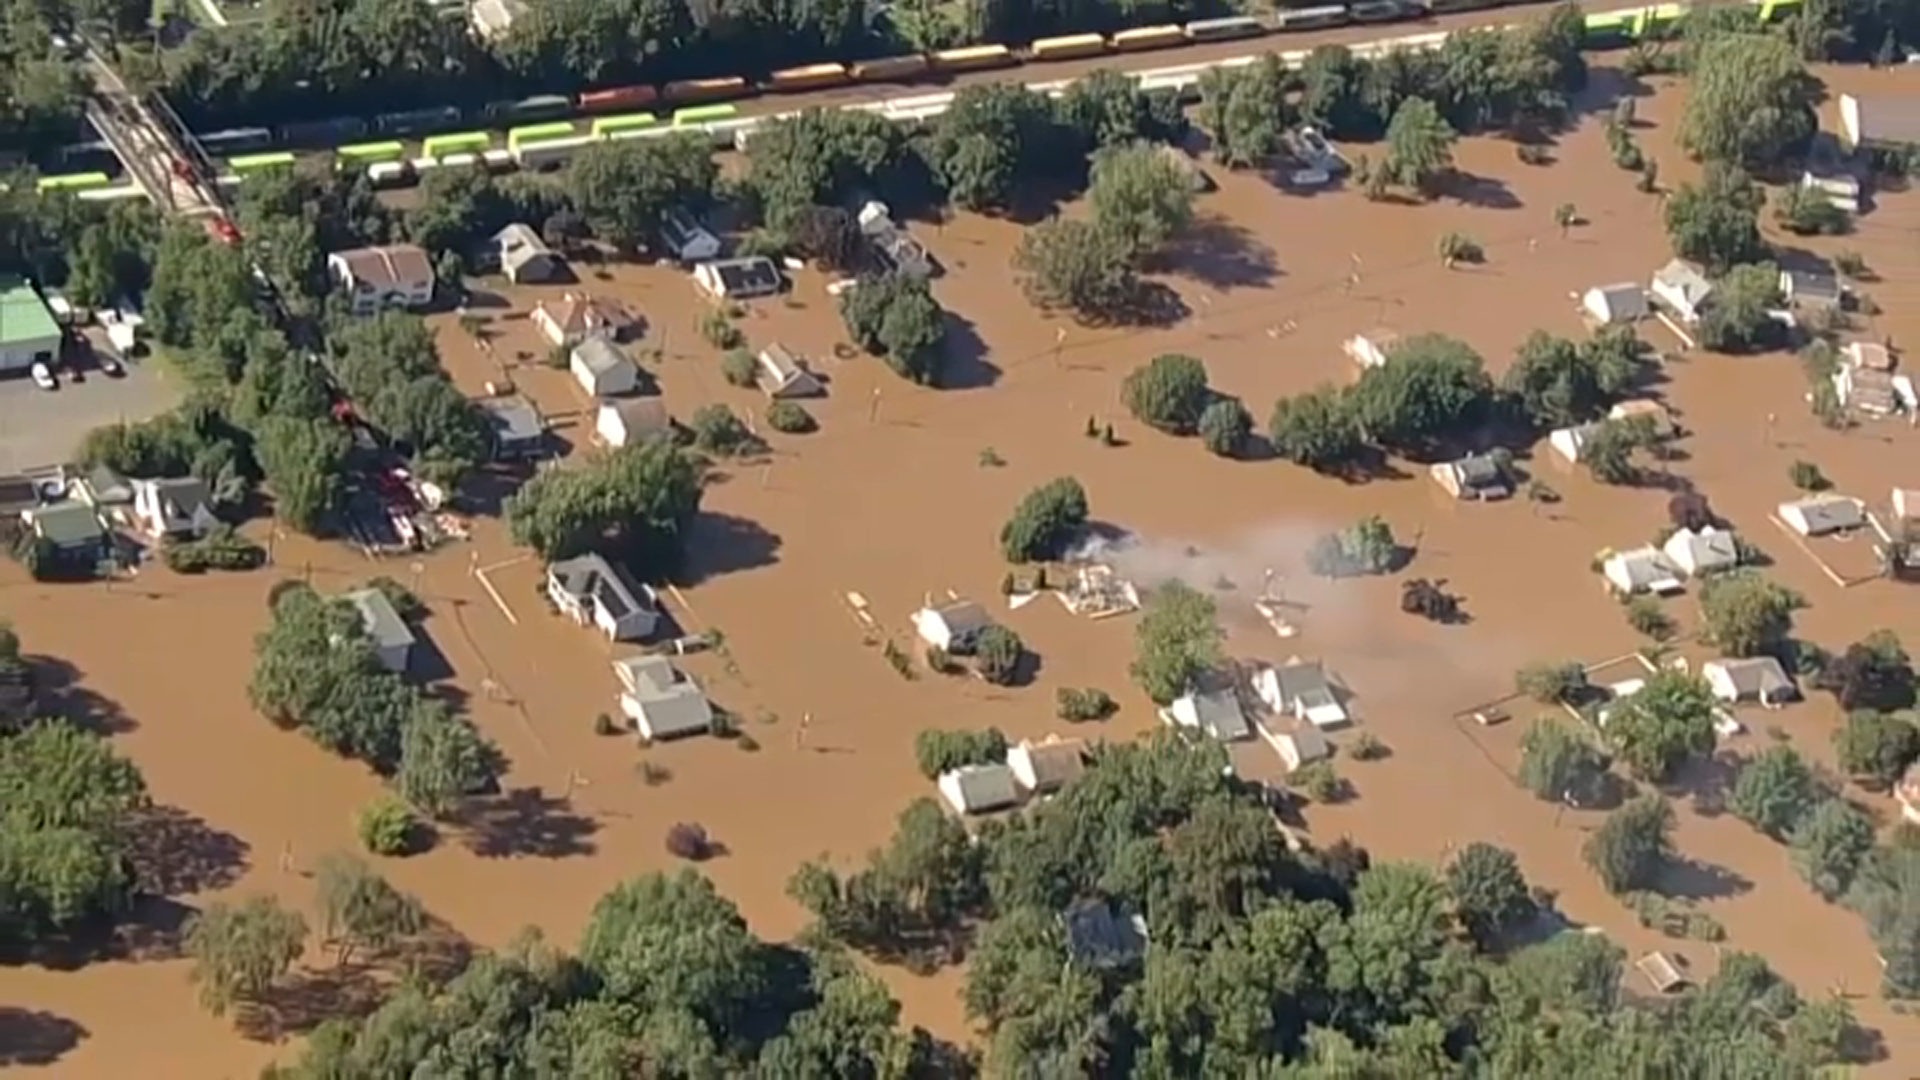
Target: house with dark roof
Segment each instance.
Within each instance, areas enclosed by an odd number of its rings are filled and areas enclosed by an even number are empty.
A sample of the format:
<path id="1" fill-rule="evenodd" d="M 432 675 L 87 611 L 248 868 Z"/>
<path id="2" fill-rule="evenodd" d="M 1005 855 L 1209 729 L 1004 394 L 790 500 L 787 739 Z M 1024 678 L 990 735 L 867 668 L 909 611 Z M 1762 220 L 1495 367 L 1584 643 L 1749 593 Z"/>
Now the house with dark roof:
<path id="1" fill-rule="evenodd" d="M 1512 484 L 1501 464 L 1489 454 L 1471 454 L 1460 459 L 1431 466 L 1430 473 L 1434 481 L 1457 500 L 1494 501 L 1511 497 Z"/>
<path id="2" fill-rule="evenodd" d="M 493 451 L 496 460 L 522 460 L 543 455 L 547 449 L 548 433 L 546 422 L 536 406 L 526 398 L 516 395 L 484 399 L 480 404 L 490 423 Z"/>
<path id="3" fill-rule="evenodd" d="M 705 292 L 715 299 L 750 299 L 778 294 L 785 285 L 784 277 L 772 260 L 758 256 L 701 262 L 694 270 L 695 283 Z"/>
<path id="4" fill-rule="evenodd" d="M 107 555 L 109 550 L 109 533 L 96 508 L 81 500 L 67 500 L 23 510 L 21 516 L 24 523 L 31 528 L 36 538 L 50 546 L 55 556 L 63 562 L 77 565 L 94 563 Z"/>
<path id="5" fill-rule="evenodd" d="M 877 261 L 883 269 L 908 277 L 925 280 L 936 275 L 938 268 L 924 246 L 891 218 L 888 208 L 880 202 L 868 202 L 856 216 L 857 225 Z"/>
<path id="6" fill-rule="evenodd" d="M 612 641 L 629 641 L 648 637 L 658 628 L 660 617 L 657 596 L 650 587 L 639 583 L 599 554 L 590 553 L 548 564 L 545 591 L 557 608 L 581 625 L 596 627 Z"/>
<path id="7" fill-rule="evenodd" d="M 1101 969 L 1108 969 L 1136 962 L 1144 956 L 1149 940 L 1148 926 L 1138 913 L 1116 909 L 1114 905 L 1104 900 L 1086 899 L 1073 904 L 1061 916 L 1069 956 L 1074 963 Z"/>
<path id="8" fill-rule="evenodd" d="M 1785 300 L 1794 307 L 1807 310 L 1830 310 L 1840 307 L 1844 298 L 1844 286 L 1836 274 L 1803 270 L 1784 270 L 1780 272 L 1779 289 Z"/>

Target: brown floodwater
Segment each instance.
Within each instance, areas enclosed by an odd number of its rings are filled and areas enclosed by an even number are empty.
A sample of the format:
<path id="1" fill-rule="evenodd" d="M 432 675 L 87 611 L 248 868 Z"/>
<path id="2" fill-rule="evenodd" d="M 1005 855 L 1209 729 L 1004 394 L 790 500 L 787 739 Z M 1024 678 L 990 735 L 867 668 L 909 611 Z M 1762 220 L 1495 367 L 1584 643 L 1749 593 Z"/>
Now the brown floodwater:
<path id="1" fill-rule="evenodd" d="M 1793 876 L 1784 850 L 1689 792 L 1679 792 L 1679 848 L 1696 865 L 1673 881 L 1728 930 L 1723 946 L 1658 938 L 1597 887 L 1577 852 L 1596 815 L 1539 804 L 1508 782 L 1524 720 L 1483 730 L 1456 716 L 1509 691 L 1513 669 L 1533 659 L 1621 657 L 1640 644 L 1588 566 L 1598 549 L 1641 543 L 1666 521 L 1664 491 L 1603 487 L 1537 457 L 1527 464 L 1564 496 L 1556 506 L 1453 504 L 1414 466 L 1405 477 L 1351 485 L 1276 462 L 1228 462 L 1132 423 L 1117 404 L 1122 375 L 1156 353 L 1190 352 L 1263 420 L 1276 396 L 1352 377 L 1339 342 L 1373 327 L 1460 335 L 1500 370 L 1529 331 L 1580 332 L 1571 296 L 1590 286 L 1645 277 L 1668 257 L 1657 202 L 1611 165 L 1595 122 L 1562 139 L 1553 166 L 1523 167 L 1503 140 L 1467 139 L 1457 153 L 1473 198 L 1416 206 L 1370 204 L 1352 192 L 1289 196 L 1256 175 L 1216 173 L 1221 190 L 1202 198 L 1205 250 L 1160 276 L 1192 313 L 1164 330 L 1087 329 L 1031 310 L 1007 270 L 1021 224 L 972 216 L 917 230 L 950 272 L 936 287 L 969 348 L 969 388 L 922 391 L 848 352 L 821 277 L 801 272 L 789 298 L 752 304 L 741 325 L 755 346 L 784 342 L 831 380 L 816 435 L 772 438 L 770 463 L 729 470 L 709 493 L 678 615 L 690 630 L 723 629 L 728 653 L 685 660 L 758 747 L 701 739 L 646 749 L 592 733 L 595 713 L 615 711 L 607 643 L 549 614 L 536 592 L 539 573 L 490 518 L 475 520 L 473 539 L 414 560 L 370 561 L 342 547 L 281 538 L 269 572 L 188 580 L 157 569 L 109 588 L 39 586 L 1 569 L 5 610 L 32 651 L 67 660 L 147 775 L 157 801 L 200 823 L 177 834 L 206 863 L 172 898 L 181 906 L 269 891 L 311 910 L 307 869 L 322 852 L 353 848 L 353 813 L 381 790 L 375 777 L 258 718 L 245 699 L 247 670 L 270 586 L 287 575 L 343 591 L 380 572 L 413 584 L 433 610 L 425 626 L 439 680 L 513 760 L 507 790 L 427 854 L 380 867 L 471 941 L 495 946 L 529 923 L 571 942 L 600 894 L 626 876 L 670 865 L 661 836 L 675 821 L 701 822 L 729 851 L 705 868 L 763 936 L 784 937 L 804 922 L 783 884 L 799 862 L 823 853 L 845 864 L 883 841 L 904 804 L 931 791 L 912 766 L 913 733 L 927 727 L 998 726 L 1014 739 L 1065 731 L 1052 712 L 1057 687 L 1103 686 L 1123 707 L 1091 734 L 1123 740 L 1154 726 L 1152 707 L 1126 680 L 1132 622 L 1078 620 L 1044 601 L 1003 616 L 1042 658 L 1036 681 L 1017 690 L 893 672 L 846 607 L 848 591 L 866 596 L 883 632 L 905 642 L 908 612 L 948 590 L 992 601 L 1002 574 L 995 532 L 1022 493 L 1055 475 L 1080 478 L 1097 517 L 1141 539 L 1124 565 L 1142 578 L 1177 575 L 1215 589 L 1238 657 L 1320 657 L 1353 689 L 1359 725 L 1393 748 L 1385 761 L 1341 764 L 1358 797 L 1307 813 L 1316 839 L 1350 835 L 1381 856 L 1433 860 L 1476 838 L 1509 846 L 1573 921 L 1600 926 L 1635 951 L 1662 947 L 1709 972 L 1721 947 L 1758 951 L 1810 993 L 1841 990 L 1888 1044 L 1884 1076 L 1920 1069 L 1910 1025 L 1877 1002 L 1875 957 L 1859 919 L 1821 902 Z M 1884 625 L 1920 639 L 1914 604 L 1886 582 L 1837 589 L 1767 520 L 1796 458 L 1816 462 L 1841 490 L 1877 502 L 1911 477 L 1915 432 L 1896 421 L 1835 434 L 1813 423 L 1793 358 L 1679 355 L 1656 388 L 1691 433 L 1672 467 L 1777 561 L 1770 572 L 1808 597 L 1800 632 L 1833 648 Z M 62 1076 L 123 1076 L 161 1059 L 194 1076 L 247 1077 L 294 1045 L 247 1038 L 198 1006 L 183 963 L 158 948 L 69 970 L 0 969 L 0 1001 L 69 1018 L 87 1034 L 51 1066 Z M 573 286 L 621 300 L 646 316 L 648 364 L 677 416 L 716 400 L 757 413 L 758 393 L 729 387 L 696 327 L 705 307 L 679 272 L 621 265 Z M 549 368 L 525 311 L 563 288 L 499 288 L 489 359 L 445 316 L 435 317 L 449 369 L 467 390 L 510 380 L 583 446 L 592 420 L 567 374 Z M 1400 614 L 1394 579 L 1329 584 L 1308 579 L 1300 559 L 1314 535 L 1376 513 L 1419 550 L 1405 573 L 1439 579 L 1464 598 L 1471 624 L 1440 628 Z M 1882 273 L 1871 332 L 1903 341 L 1919 315 L 1907 293 L 1920 198 L 1892 194 L 1848 239 L 1789 242 L 1820 256 L 1854 248 Z M 886 970 L 910 1022 L 965 1039 L 955 970 L 924 979 Z M 1764 747 L 1770 726 L 1822 758 L 1838 712 L 1824 698 L 1747 719 L 1733 753 Z M 1688 173 L 1669 136 L 1681 99 L 1670 89 L 1641 101 L 1639 137 L 1671 184 Z M 1282 642 L 1256 622 L 1249 601 L 1271 569 L 1302 606 L 1299 636 Z M 1443 270 L 1434 247 L 1446 231 L 1471 233 L 1488 251 L 1486 266 Z M 1112 423 L 1126 445 L 1108 448 L 1082 434 L 1089 416 Z M 1920 74 L 1836 72 L 1835 83 L 1916 82 Z M 1560 236 L 1552 209 L 1569 201 L 1589 223 Z M 481 587 L 473 568 L 483 567 L 512 617 Z M 1650 324 L 1649 340 L 1678 355 L 1680 343 Z M 1855 793 L 1882 814 L 1888 799 Z"/>

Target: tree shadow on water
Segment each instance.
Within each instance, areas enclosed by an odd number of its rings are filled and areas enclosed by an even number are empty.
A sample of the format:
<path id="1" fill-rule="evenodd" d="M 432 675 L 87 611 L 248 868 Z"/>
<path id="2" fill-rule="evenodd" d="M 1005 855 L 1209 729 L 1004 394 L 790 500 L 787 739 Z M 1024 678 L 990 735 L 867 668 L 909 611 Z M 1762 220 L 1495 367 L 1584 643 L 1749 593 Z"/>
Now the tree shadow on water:
<path id="1" fill-rule="evenodd" d="M 1280 275 L 1273 250 L 1236 222 L 1218 215 L 1204 214 L 1198 216 L 1181 236 L 1173 241 L 1155 262 L 1155 270 L 1187 278 L 1216 289 L 1264 286 Z"/>
<path id="2" fill-rule="evenodd" d="M 300 968 L 254 1000 L 242 1002 L 235 1008 L 235 1027 L 243 1037 L 262 1042 L 279 1042 L 289 1037 L 307 1034 L 330 1019 L 360 1019 L 377 1009 L 387 995 L 388 987 L 378 968 L 367 963 L 353 963 L 325 968 Z"/>
<path id="3" fill-rule="evenodd" d="M 186 895 L 224 888 L 236 882 L 249 866 L 250 845 L 238 836 L 212 826 L 200 818 L 174 806 L 156 806 L 136 814 L 128 824 L 130 857 L 136 880 L 143 892 L 164 896 Z"/>
<path id="4" fill-rule="evenodd" d="M 0 1067 L 17 1066 L 44 1066 L 53 1064 L 91 1035 L 86 1027 L 73 1020 L 45 1010 L 0 1006 Z"/>
<path id="5" fill-rule="evenodd" d="M 988 348 L 971 320 L 949 311 L 944 314 L 945 335 L 943 344 L 945 359 L 939 373 L 938 385 L 941 390 L 965 390 L 987 388 L 997 383 L 1001 375 L 1001 368 L 986 359 Z"/>
<path id="6" fill-rule="evenodd" d="M 1692 859 L 1681 859 L 1667 865 L 1659 874 L 1658 891 L 1661 895 L 1676 899 L 1704 900 L 1731 897 L 1751 891 L 1752 881 L 1725 867 Z"/>
<path id="7" fill-rule="evenodd" d="M 598 846 L 589 839 L 600 829 L 598 822 L 573 810 L 567 799 L 547 795 L 537 787 L 516 788 L 494 797 L 471 800 L 456 816 L 453 823 L 463 831 L 463 842 L 476 854 L 490 859 L 523 856 L 551 859 L 594 854 Z"/>
<path id="8" fill-rule="evenodd" d="M 61 658 L 36 655 L 29 657 L 39 714 L 63 718 L 76 726 L 103 736 L 128 733 L 140 726 L 114 701 L 80 684 L 83 672 L 70 662 Z"/>
<path id="9" fill-rule="evenodd" d="M 679 578 L 682 584 L 695 584 L 719 575 L 769 566 L 778 562 L 782 539 L 751 520 L 726 513 L 702 512 L 690 527 L 686 541 L 686 554 Z"/>

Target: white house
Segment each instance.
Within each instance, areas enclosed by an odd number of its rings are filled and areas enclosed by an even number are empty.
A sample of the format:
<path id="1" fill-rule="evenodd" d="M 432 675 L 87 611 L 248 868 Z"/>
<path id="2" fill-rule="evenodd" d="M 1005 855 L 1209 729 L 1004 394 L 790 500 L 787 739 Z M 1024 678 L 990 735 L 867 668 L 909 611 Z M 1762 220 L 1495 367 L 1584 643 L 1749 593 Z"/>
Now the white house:
<path id="1" fill-rule="evenodd" d="M 1730 703 L 1755 702 L 1772 708 L 1797 698 L 1797 689 L 1778 660 L 1772 657 L 1753 657 L 1740 659 L 1720 659 L 1707 662 L 1701 666 L 1701 675 L 1717 699 Z"/>
<path id="2" fill-rule="evenodd" d="M 670 436 L 673 432 L 673 421 L 663 398 L 655 397 L 626 397 L 601 400 L 596 411 L 595 433 L 604 445 L 615 449 L 650 439 Z"/>
<path id="3" fill-rule="evenodd" d="M 992 620 L 982 605 L 971 601 L 956 599 L 938 606 L 928 603 L 912 614 L 911 620 L 919 637 L 927 645 L 951 653 L 964 653 L 972 648 L 982 631 L 992 625 Z"/>
<path id="4" fill-rule="evenodd" d="M 969 765 L 940 774 L 936 784 L 943 798 L 954 811 L 963 815 L 986 813 L 1016 805 L 1020 799 L 1014 773 L 1007 765 L 994 763 Z"/>
<path id="5" fill-rule="evenodd" d="M 1698 578 L 1710 574 L 1735 568 L 1740 562 L 1739 548 L 1734 532 L 1707 527 L 1696 532 L 1683 529 L 1672 534 L 1662 546 L 1662 553 L 1668 564 L 1690 577 Z"/>
<path id="6" fill-rule="evenodd" d="M 721 251 L 721 243 L 714 234 L 699 224 L 690 214 L 679 208 L 671 208 L 663 214 L 660 229 L 661 237 L 674 258 L 682 262 L 695 263 L 716 259 Z"/>
<path id="7" fill-rule="evenodd" d="M 331 278 L 349 294 L 351 310 L 357 315 L 370 315 L 384 308 L 417 308 L 431 304 L 435 291 L 435 274 L 430 258 L 422 248 L 409 244 L 393 244 L 345 250 L 328 254 L 327 264 Z"/>
<path id="8" fill-rule="evenodd" d="M 548 564 L 545 583 L 546 594 L 559 610 L 581 625 L 596 627 L 611 640 L 622 641 L 637 640 L 651 635 L 659 626 L 660 614 L 656 593 L 649 587 L 635 581 L 600 555 L 591 553 Z"/>
<path id="9" fill-rule="evenodd" d="M 749 299 L 777 294 L 784 285 L 784 279 L 779 269 L 769 258 L 751 257 L 701 262 L 694 270 L 694 279 L 697 286 L 709 295 L 718 299 Z"/>
<path id="10" fill-rule="evenodd" d="M 1860 501 L 1843 495 L 1829 493 L 1814 495 L 1781 504 L 1777 507 L 1777 515 L 1780 521 L 1795 532 L 1805 537 L 1817 537 L 1855 529 L 1865 524 L 1864 508 Z"/>
<path id="11" fill-rule="evenodd" d="M 1342 348 L 1346 356 L 1360 368 L 1365 369 L 1383 366 L 1394 348 L 1399 343 L 1400 335 L 1393 330 L 1377 329 L 1366 333 L 1357 334 L 1343 343 Z"/>
<path id="12" fill-rule="evenodd" d="M 1622 596 L 1629 596 L 1648 593 L 1664 595 L 1681 591 L 1683 585 L 1675 569 L 1668 563 L 1660 550 L 1649 545 L 1631 550 L 1613 553 L 1602 561 L 1601 573 L 1611 587 Z"/>
<path id="13" fill-rule="evenodd" d="M 341 599 L 354 607 L 379 661 L 387 670 L 403 674 L 409 666 L 411 650 L 417 641 L 414 633 L 383 592 L 369 588 L 343 594 Z"/>
<path id="14" fill-rule="evenodd" d="M 823 386 L 795 355 L 781 345 L 776 343 L 760 351 L 756 357 L 756 383 L 769 397 L 780 399 L 816 396 L 824 392 Z"/>
<path id="15" fill-rule="evenodd" d="M 574 346 L 588 340 L 601 339 L 613 342 L 621 341 L 635 323 L 632 316 L 616 303 L 582 293 L 568 292 L 558 304 L 539 303 L 533 311 L 532 320 L 547 340 L 555 346 Z"/>
<path id="16" fill-rule="evenodd" d="M 1245 739 L 1251 735 L 1251 727 L 1240 706 L 1238 698 L 1230 688 L 1223 687 L 1209 690 L 1192 690 L 1158 711 L 1161 720 L 1169 725 L 1193 730 L 1219 741 L 1227 742 Z"/>
<path id="17" fill-rule="evenodd" d="M 640 374 L 637 365 L 617 346 L 607 340 L 595 337 L 586 339 L 574 345 L 569 354 L 569 370 L 582 389 L 593 397 L 602 398 L 634 393 L 638 389 Z"/>
<path id="18" fill-rule="evenodd" d="M 1697 265 L 1675 258 L 1654 274 L 1649 286 L 1652 296 L 1673 311 L 1682 321 L 1690 323 L 1698 321 L 1704 305 L 1713 291 L 1712 283 Z"/>
<path id="19" fill-rule="evenodd" d="M 636 656 L 614 661 L 612 666 L 622 687 L 619 702 L 623 713 L 633 722 L 640 737 L 649 741 L 669 739 L 711 730 L 713 715 L 711 703 L 695 680 L 676 669 L 664 656 Z"/>
<path id="20" fill-rule="evenodd" d="M 191 538 L 203 535 L 219 523 L 211 508 L 211 497 L 205 482 L 197 478 L 137 479 L 132 481 L 133 511 L 142 532 L 155 539 L 170 537 Z"/>
<path id="21" fill-rule="evenodd" d="M 1600 423 L 1595 422 L 1554 430 L 1549 436 L 1549 447 L 1568 464 L 1577 464 L 1582 458 L 1585 447 L 1592 436 L 1600 427 Z"/>
<path id="22" fill-rule="evenodd" d="M 60 355 L 64 334 L 48 306 L 31 286 L 18 278 L 0 278 L 0 371 L 26 371 L 35 363 L 55 364 Z"/>
<path id="23" fill-rule="evenodd" d="M 1340 696 L 1323 664 L 1293 658 L 1282 666 L 1262 666 L 1254 675 L 1252 683 L 1255 694 L 1271 712 L 1304 720 L 1317 728 L 1330 729 L 1346 726 L 1351 718 L 1340 700 Z"/>
<path id="24" fill-rule="evenodd" d="M 1022 789 L 1034 795 L 1047 794 L 1058 790 L 1084 773 L 1086 747 L 1082 739 L 1062 740 L 1051 737 L 1041 742 L 1025 740 L 1008 749 L 1007 764 Z"/>
<path id="25" fill-rule="evenodd" d="M 1648 315 L 1647 291 L 1634 281 L 1615 284 L 1590 288 L 1581 297 L 1580 304 L 1582 311 L 1596 322 L 1605 325 L 1630 324 Z"/>

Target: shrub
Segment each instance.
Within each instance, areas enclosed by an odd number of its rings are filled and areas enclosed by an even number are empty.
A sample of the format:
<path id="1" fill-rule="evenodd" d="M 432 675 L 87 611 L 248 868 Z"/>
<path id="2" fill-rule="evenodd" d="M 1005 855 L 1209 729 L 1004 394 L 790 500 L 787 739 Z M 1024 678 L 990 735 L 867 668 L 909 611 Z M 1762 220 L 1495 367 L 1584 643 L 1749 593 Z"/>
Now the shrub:
<path id="1" fill-rule="evenodd" d="M 728 352 L 722 359 L 721 370 L 726 382 L 737 387 L 748 388 L 756 385 L 758 370 L 757 361 L 751 353 L 745 350 L 736 349 Z"/>
<path id="2" fill-rule="evenodd" d="M 1477 264 L 1483 262 L 1485 257 L 1484 250 L 1478 242 L 1466 234 L 1455 232 L 1448 232 L 1439 239 L 1437 250 L 1443 262 L 1449 266 L 1457 264 Z"/>
<path id="3" fill-rule="evenodd" d="M 1105 691 L 1095 688 L 1078 688 L 1062 687 L 1057 692 L 1057 714 L 1061 719 L 1073 722 L 1103 720 L 1116 710 L 1116 703 Z"/>
<path id="4" fill-rule="evenodd" d="M 680 822 L 673 825 L 667 830 L 665 837 L 665 849 L 675 857 L 696 862 L 705 861 L 715 854 L 714 845 L 704 827 L 695 823 Z"/>
<path id="5" fill-rule="evenodd" d="M 1009 745 L 1004 735 L 997 727 L 981 730 L 950 730 L 928 729 L 920 731 L 915 738 L 915 760 L 920 773 L 929 780 L 942 774 L 964 766 L 993 763 L 1004 759 Z"/>
<path id="6" fill-rule="evenodd" d="M 1340 801 L 1345 793 L 1345 784 L 1329 761 L 1318 761 L 1304 764 L 1289 775 L 1289 785 L 1304 793 L 1307 797 L 1316 802 L 1328 804 Z"/>
<path id="7" fill-rule="evenodd" d="M 623 730 L 609 714 L 603 712 L 596 715 L 594 722 L 594 730 L 597 735 L 606 736 L 621 734 Z"/>
<path id="8" fill-rule="evenodd" d="M 1043 561 L 1063 556 L 1068 546 L 1088 519 L 1089 507 L 1085 491 L 1078 481 L 1069 477 L 1062 477 L 1035 488 L 1022 500 L 1001 530 L 1000 538 L 1004 557 L 1011 563 Z"/>
<path id="9" fill-rule="evenodd" d="M 1370 761 L 1382 759 L 1390 755 L 1390 750 L 1384 742 L 1370 732 L 1362 732 L 1354 741 L 1348 751 L 1348 756 L 1357 761 Z"/>
<path id="10" fill-rule="evenodd" d="M 716 309 L 708 311 L 702 318 L 699 325 L 700 332 L 705 340 L 714 347 L 726 350 L 737 349 L 746 343 L 745 335 L 733 323 L 724 312 Z"/>
<path id="11" fill-rule="evenodd" d="M 1204 446 L 1214 455 L 1231 458 L 1239 456 L 1245 449 L 1252 432 L 1253 417 L 1237 398 L 1220 397 L 1207 406 L 1200 415 L 1198 430 Z"/>
<path id="12" fill-rule="evenodd" d="M 1808 492 L 1817 492 L 1827 490 L 1831 485 L 1818 466 L 1805 460 L 1796 460 L 1790 465 L 1788 474 L 1790 481 L 1797 489 Z"/>
<path id="13" fill-rule="evenodd" d="M 411 807 L 402 801 L 391 796 L 380 796 L 361 810 L 356 821 L 356 833 L 363 847 L 370 853 L 381 856 L 401 856 L 409 853 L 413 846 L 419 821 Z"/>
<path id="14" fill-rule="evenodd" d="M 960 670 L 960 666 L 954 661 L 950 653 L 946 650 L 936 646 L 927 648 L 925 655 L 926 662 L 930 670 L 942 675 L 953 674 Z"/>
<path id="15" fill-rule="evenodd" d="M 1639 596 L 1629 599 L 1625 606 L 1626 618 L 1630 626 L 1636 631 L 1656 641 L 1663 641 L 1672 636 L 1675 624 L 1658 602 L 1650 597 Z"/>
<path id="16" fill-rule="evenodd" d="M 1402 612 L 1416 614 L 1435 622 L 1454 622 L 1461 619 L 1460 598 L 1448 592 L 1438 584 L 1424 577 L 1405 581 L 1402 586 L 1401 605 Z"/>
<path id="17" fill-rule="evenodd" d="M 1848 279 L 1861 280 L 1868 276 L 1869 272 L 1868 264 L 1858 252 L 1846 250 L 1834 255 L 1832 261 L 1837 272 Z"/>
<path id="18" fill-rule="evenodd" d="M 1515 150 L 1516 158 L 1524 164 L 1532 166 L 1544 166 L 1552 163 L 1552 154 L 1545 146 L 1530 143 L 1518 145 Z"/>
<path id="19" fill-rule="evenodd" d="M 1015 632 L 1003 626 L 995 625 L 986 628 L 979 634 L 974 647 L 975 668 L 984 680 L 995 685 L 1009 685 L 1018 675 L 1025 652 L 1023 642 Z"/>
<path id="20" fill-rule="evenodd" d="M 1195 433 L 1209 398 L 1207 371 L 1200 360 L 1183 354 L 1164 354 L 1154 358 L 1125 377 L 1121 389 L 1123 403 L 1135 418 L 1162 431 L 1183 435 Z"/>
<path id="21" fill-rule="evenodd" d="M 756 453 L 764 449 L 764 444 L 729 407 L 723 404 L 711 404 L 696 410 L 689 424 L 695 447 L 704 452 L 721 456 L 735 456 Z"/>
<path id="22" fill-rule="evenodd" d="M 219 525 L 199 540 L 187 541 L 167 540 L 162 549 L 163 562 L 176 573 L 197 574 L 211 570 L 238 571 L 256 569 L 266 562 L 266 550 L 234 531 L 230 526 Z"/>
<path id="23" fill-rule="evenodd" d="M 809 433 L 817 430 L 817 423 L 809 411 L 797 402 L 785 400 L 771 402 L 766 411 L 766 421 L 768 426 L 779 432 L 790 434 L 798 434 Z"/>

